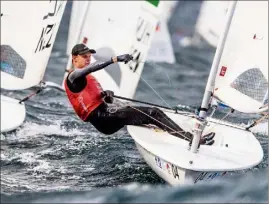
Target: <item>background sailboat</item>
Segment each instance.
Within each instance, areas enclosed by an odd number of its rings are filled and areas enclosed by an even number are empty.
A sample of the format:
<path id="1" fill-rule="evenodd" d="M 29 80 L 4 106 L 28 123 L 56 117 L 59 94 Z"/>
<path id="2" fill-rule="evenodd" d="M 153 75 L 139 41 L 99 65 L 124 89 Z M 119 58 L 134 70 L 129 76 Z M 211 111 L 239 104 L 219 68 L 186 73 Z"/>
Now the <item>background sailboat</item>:
<path id="1" fill-rule="evenodd" d="M 2 29 L 1 34 L 1 88 L 8 90 L 17 90 L 26 89 L 39 84 L 43 77 L 55 39 L 65 7 L 67 1 L 48 1 L 32 2 L 10 1 L 3 1 L 1 4 L 1 25 Z M 15 129 L 23 123 L 26 114 L 24 104 L 15 99 L 1 95 L 1 133 Z M 26 13 L 30 15 L 25 15 Z"/>

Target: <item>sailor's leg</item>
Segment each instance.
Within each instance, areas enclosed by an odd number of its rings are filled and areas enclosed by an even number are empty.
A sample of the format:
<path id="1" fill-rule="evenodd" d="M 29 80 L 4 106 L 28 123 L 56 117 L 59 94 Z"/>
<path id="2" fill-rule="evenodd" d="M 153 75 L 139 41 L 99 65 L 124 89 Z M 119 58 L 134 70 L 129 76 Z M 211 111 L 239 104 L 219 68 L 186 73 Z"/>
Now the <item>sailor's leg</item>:
<path id="1" fill-rule="evenodd" d="M 117 119 L 114 120 L 117 120 L 119 124 L 124 125 L 139 125 L 152 124 L 157 126 L 165 131 L 167 131 L 175 136 L 185 139 L 189 140 L 189 142 L 192 138 L 192 134 L 186 132 L 181 128 L 172 120 L 164 113 L 159 109 L 154 107 L 129 106 L 118 109 L 115 113 L 108 114 L 112 117 Z"/>

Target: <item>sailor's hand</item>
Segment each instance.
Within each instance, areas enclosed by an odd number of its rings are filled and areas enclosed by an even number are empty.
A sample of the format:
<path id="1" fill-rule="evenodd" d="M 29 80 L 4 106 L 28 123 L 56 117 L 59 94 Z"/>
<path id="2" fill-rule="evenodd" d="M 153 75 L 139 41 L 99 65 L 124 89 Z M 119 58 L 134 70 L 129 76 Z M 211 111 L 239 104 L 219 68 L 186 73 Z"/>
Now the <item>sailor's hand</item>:
<path id="1" fill-rule="evenodd" d="M 103 96 L 106 103 L 113 103 L 113 99 L 114 93 L 113 91 L 107 90 L 108 91 L 104 91 L 100 94 Z"/>
<path id="2" fill-rule="evenodd" d="M 124 62 L 125 64 L 129 62 L 129 61 L 133 59 L 133 56 L 129 54 L 125 54 L 123 55 L 117 56 L 117 61 L 120 62 Z"/>

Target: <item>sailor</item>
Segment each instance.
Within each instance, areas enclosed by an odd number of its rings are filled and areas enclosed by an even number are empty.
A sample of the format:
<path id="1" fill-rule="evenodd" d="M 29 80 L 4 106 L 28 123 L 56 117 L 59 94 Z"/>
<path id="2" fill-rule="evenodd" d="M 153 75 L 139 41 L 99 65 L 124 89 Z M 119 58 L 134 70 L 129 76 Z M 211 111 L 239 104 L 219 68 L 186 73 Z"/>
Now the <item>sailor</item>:
<path id="1" fill-rule="evenodd" d="M 72 63 L 75 68 L 69 72 L 64 82 L 65 90 L 69 100 L 79 118 L 85 122 L 89 122 L 101 133 L 109 135 L 115 133 L 126 125 L 154 125 L 165 131 L 166 131 L 173 135 L 191 142 L 193 136 L 190 132 L 186 132 L 181 128 L 162 111 L 155 107 L 129 106 L 121 107 L 114 111 L 109 111 L 109 104 L 113 103 L 114 92 L 110 90 L 103 90 L 100 84 L 97 80 L 91 73 L 98 71 L 114 63 L 122 62 L 127 63 L 134 58 L 130 54 L 124 54 L 119 56 L 113 57 L 107 61 L 103 62 L 96 62 L 91 64 L 91 55 L 96 53 L 95 49 L 90 49 L 84 44 L 76 44 L 72 50 Z M 201 138 L 200 144 L 212 145 L 214 142 L 213 138 L 215 134 L 213 132 Z"/>

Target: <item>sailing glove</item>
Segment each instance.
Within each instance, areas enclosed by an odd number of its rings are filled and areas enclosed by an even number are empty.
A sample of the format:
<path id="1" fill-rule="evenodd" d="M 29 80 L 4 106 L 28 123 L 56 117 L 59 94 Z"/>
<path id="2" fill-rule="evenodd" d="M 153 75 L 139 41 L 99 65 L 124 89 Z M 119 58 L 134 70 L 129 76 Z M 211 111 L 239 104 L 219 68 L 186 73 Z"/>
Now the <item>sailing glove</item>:
<path id="1" fill-rule="evenodd" d="M 103 96 L 105 101 L 107 103 L 113 103 L 113 99 L 114 93 L 113 91 L 107 90 L 108 91 L 103 91 L 101 94 L 102 98 Z"/>
<path id="2" fill-rule="evenodd" d="M 125 62 L 125 64 L 129 62 L 129 61 L 133 59 L 133 56 L 128 54 L 124 54 L 124 55 L 117 56 L 117 61 L 120 62 Z"/>

